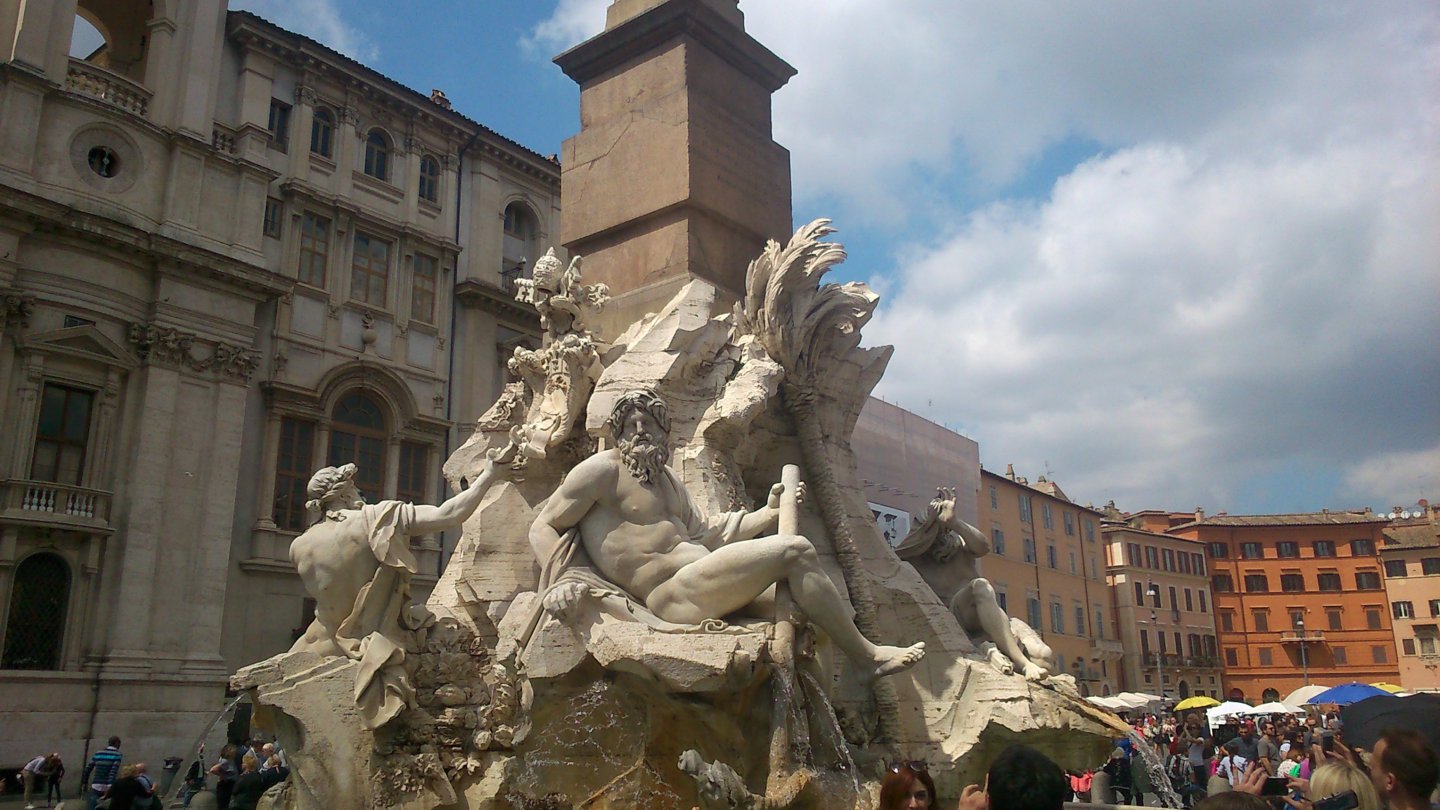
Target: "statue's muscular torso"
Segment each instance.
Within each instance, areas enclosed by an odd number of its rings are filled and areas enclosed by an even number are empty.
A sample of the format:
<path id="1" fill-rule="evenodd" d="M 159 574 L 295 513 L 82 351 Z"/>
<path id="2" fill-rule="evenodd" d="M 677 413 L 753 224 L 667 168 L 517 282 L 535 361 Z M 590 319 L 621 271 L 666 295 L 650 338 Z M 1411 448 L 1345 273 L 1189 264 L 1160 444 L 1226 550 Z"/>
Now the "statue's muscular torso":
<path id="1" fill-rule="evenodd" d="M 584 549 L 602 575 L 641 599 L 647 599 L 652 591 L 686 565 L 707 555 L 710 550 L 690 540 L 684 516 L 685 505 L 676 501 L 683 496 L 662 480 L 644 485 L 630 473 L 617 449 L 610 449 L 585 460 L 573 470 L 555 497 L 590 505 L 578 522 Z"/>

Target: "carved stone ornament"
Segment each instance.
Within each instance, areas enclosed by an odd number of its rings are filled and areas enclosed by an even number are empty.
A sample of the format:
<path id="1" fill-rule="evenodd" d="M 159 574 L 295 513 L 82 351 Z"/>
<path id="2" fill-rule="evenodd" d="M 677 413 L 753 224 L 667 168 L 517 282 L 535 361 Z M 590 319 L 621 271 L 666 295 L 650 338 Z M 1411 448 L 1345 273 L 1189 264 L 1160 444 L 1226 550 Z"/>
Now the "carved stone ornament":
<path id="1" fill-rule="evenodd" d="M 26 328 L 29 324 L 29 318 L 33 312 L 35 297 L 31 295 L 14 292 L 4 292 L 3 297 L 3 310 L 0 310 L 0 329 L 13 327 Z"/>
<path id="2" fill-rule="evenodd" d="M 209 343 L 209 353 L 196 356 L 195 350 L 202 342 L 197 335 L 167 326 L 159 326 L 149 323 L 132 323 L 127 333 L 127 338 L 143 361 L 201 372 L 210 371 L 225 379 L 248 382 L 259 365 L 259 353 L 252 349 L 222 342 Z"/>

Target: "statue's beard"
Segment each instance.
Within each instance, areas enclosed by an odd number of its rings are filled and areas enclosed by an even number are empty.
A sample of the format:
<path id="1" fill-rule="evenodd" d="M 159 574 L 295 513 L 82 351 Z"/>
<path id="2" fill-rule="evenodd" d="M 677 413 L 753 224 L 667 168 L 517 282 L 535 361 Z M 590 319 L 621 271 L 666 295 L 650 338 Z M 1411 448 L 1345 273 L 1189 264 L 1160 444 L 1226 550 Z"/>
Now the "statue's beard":
<path id="1" fill-rule="evenodd" d="M 617 446 L 631 475 L 642 483 L 648 485 L 654 482 L 663 471 L 670 454 L 668 444 L 664 440 L 657 442 L 649 434 L 639 433 L 618 441 Z"/>

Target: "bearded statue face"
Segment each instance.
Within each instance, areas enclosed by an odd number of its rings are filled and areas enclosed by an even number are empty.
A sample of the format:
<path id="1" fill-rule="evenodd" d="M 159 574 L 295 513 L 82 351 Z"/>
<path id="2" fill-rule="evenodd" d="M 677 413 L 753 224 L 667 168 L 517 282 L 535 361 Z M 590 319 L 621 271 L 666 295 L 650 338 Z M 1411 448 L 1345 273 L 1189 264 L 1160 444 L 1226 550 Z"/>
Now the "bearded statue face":
<path id="1" fill-rule="evenodd" d="M 652 484 L 663 471 L 669 457 L 668 434 L 660 421 L 647 410 L 641 407 L 632 407 L 626 411 L 619 421 L 619 430 L 617 436 L 617 447 L 631 474 L 643 484 Z"/>

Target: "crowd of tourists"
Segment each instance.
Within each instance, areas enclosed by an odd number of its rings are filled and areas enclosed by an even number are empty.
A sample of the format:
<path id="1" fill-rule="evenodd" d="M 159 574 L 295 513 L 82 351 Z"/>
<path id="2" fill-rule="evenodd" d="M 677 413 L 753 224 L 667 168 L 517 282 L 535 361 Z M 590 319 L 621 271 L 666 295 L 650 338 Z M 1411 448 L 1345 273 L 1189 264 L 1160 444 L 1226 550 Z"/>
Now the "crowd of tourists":
<path id="1" fill-rule="evenodd" d="M 187 808 L 196 794 L 208 789 L 212 778 L 218 810 L 254 810 L 263 792 L 289 777 L 283 752 L 273 743 L 257 740 L 227 745 L 214 763 L 205 763 L 203 744 L 185 779 L 179 795 Z M 106 746 L 92 755 L 82 772 L 80 796 L 87 810 L 142 810 L 162 807 L 159 790 L 145 762 L 125 763 L 121 750 L 122 738 L 110 737 Z M 61 782 L 66 769 L 58 752 L 35 756 L 20 772 L 25 810 L 36 810 L 40 801 L 46 807 L 62 806 Z"/>

